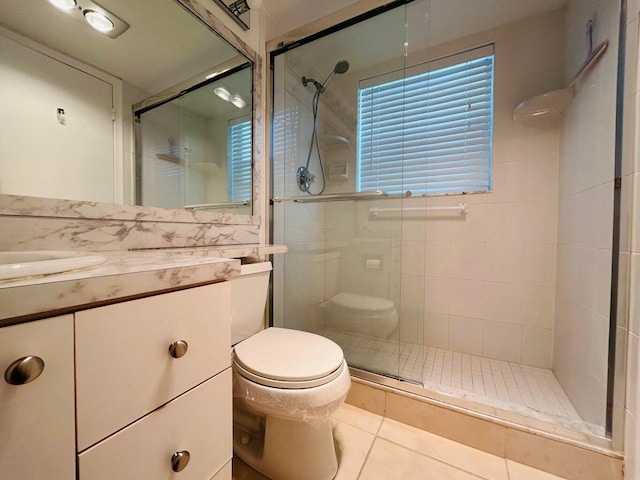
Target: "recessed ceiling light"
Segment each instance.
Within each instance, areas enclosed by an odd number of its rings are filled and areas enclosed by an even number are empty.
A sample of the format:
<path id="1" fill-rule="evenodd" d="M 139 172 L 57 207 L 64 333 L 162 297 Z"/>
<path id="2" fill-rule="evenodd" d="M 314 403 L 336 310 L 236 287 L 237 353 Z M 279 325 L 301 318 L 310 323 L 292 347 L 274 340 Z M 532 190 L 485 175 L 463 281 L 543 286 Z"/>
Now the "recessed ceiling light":
<path id="1" fill-rule="evenodd" d="M 103 13 L 93 10 L 88 9 L 84 10 L 83 14 L 90 26 L 97 30 L 101 32 L 108 32 L 114 29 L 115 25 L 113 21 Z"/>
<path id="2" fill-rule="evenodd" d="M 247 105 L 243 98 L 238 95 L 234 95 L 231 99 L 230 102 L 235 106 L 238 108 L 243 108 Z"/>
<path id="3" fill-rule="evenodd" d="M 76 7 L 78 3 L 74 0 L 49 0 L 50 3 L 57 7 L 61 9 L 71 9 Z"/>
<path id="4" fill-rule="evenodd" d="M 218 87 L 214 89 L 214 92 L 217 96 L 226 101 L 231 101 L 232 97 L 231 93 L 226 89 L 223 87 Z"/>

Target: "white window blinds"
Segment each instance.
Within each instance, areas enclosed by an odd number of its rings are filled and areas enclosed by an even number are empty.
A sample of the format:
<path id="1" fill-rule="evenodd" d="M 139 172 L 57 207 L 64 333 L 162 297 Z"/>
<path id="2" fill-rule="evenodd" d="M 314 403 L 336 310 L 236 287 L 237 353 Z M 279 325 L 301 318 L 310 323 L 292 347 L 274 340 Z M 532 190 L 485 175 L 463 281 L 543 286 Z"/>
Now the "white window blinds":
<path id="1" fill-rule="evenodd" d="M 410 191 L 414 194 L 444 194 L 491 190 L 491 165 L 493 110 L 493 53 L 462 62 L 453 57 L 453 65 L 382 83 L 373 78 L 366 81 L 372 86 L 359 87 L 358 155 L 358 191 L 379 190 L 397 194 Z"/>
<path id="2" fill-rule="evenodd" d="M 227 184 L 229 201 L 250 201 L 252 189 L 251 164 L 252 153 L 251 120 L 243 120 L 239 121 L 231 122 L 228 129 L 227 150 L 228 161 L 227 168 L 227 172 L 228 180 Z"/>

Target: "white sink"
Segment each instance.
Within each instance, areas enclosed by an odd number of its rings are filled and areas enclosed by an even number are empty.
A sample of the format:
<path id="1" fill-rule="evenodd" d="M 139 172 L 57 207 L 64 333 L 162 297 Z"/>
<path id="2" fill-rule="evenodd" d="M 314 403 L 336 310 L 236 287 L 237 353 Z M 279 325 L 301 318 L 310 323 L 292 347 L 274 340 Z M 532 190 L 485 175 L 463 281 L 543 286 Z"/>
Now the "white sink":
<path id="1" fill-rule="evenodd" d="M 68 251 L 0 251 L 0 280 L 15 279 L 25 277 L 59 273 L 86 268 L 103 264 L 107 261 L 106 257 L 96 254 L 88 252 Z"/>

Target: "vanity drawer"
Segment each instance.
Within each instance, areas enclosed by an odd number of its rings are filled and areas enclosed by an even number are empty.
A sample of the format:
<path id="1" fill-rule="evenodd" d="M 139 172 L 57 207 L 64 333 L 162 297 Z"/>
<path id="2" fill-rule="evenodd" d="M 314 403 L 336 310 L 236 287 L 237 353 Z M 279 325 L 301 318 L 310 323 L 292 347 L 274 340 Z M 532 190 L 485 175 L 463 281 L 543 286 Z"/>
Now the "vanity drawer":
<path id="1" fill-rule="evenodd" d="M 225 480 L 224 469 L 232 457 L 232 405 L 231 368 L 218 375 L 102 442 L 81 453 L 78 460 L 80 480 L 145 480 L 178 478 L 182 480 L 210 480 L 218 471 Z M 189 462 L 180 473 L 175 473 L 172 469 L 172 457 L 175 453 L 189 451 Z"/>
<path id="2" fill-rule="evenodd" d="M 230 289 L 228 281 L 78 312 L 75 317 L 78 451 L 82 451 L 189 389 L 230 366 Z M 185 341 L 189 347 L 183 356 L 175 359 L 170 353 L 170 345 L 177 341 Z"/>

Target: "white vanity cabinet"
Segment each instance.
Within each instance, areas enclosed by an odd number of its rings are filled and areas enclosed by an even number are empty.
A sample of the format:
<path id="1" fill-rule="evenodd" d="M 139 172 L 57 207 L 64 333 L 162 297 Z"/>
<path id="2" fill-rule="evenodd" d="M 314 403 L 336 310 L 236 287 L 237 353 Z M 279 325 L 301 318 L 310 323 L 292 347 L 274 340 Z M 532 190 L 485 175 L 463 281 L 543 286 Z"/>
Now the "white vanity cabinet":
<path id="1" fill-rule="evenodd" d="M 0 369 L 7 372 L 0 386 L 0 480 L 152 480 L 157 479 L 206 480 L 231 480 L 232 436 L 232 405 L 230 284 L 220 282 L 79 311 L 69 315 L 0 328 Z M 29 371 L 38 371 L 43 362 L 44 368 L 36 379 L 29 379 Z"/>
<path id="2" fill-rule="evenodd" d="M 50 480 L 75 480 L 76 460 L 74 406 L 74 370 L 73 315 L 57 317 L 8 327 L 0 328 L 0 366 L 3 376 L 0 380 L 0 478 L 15 480 L 45 479 Z"/>

